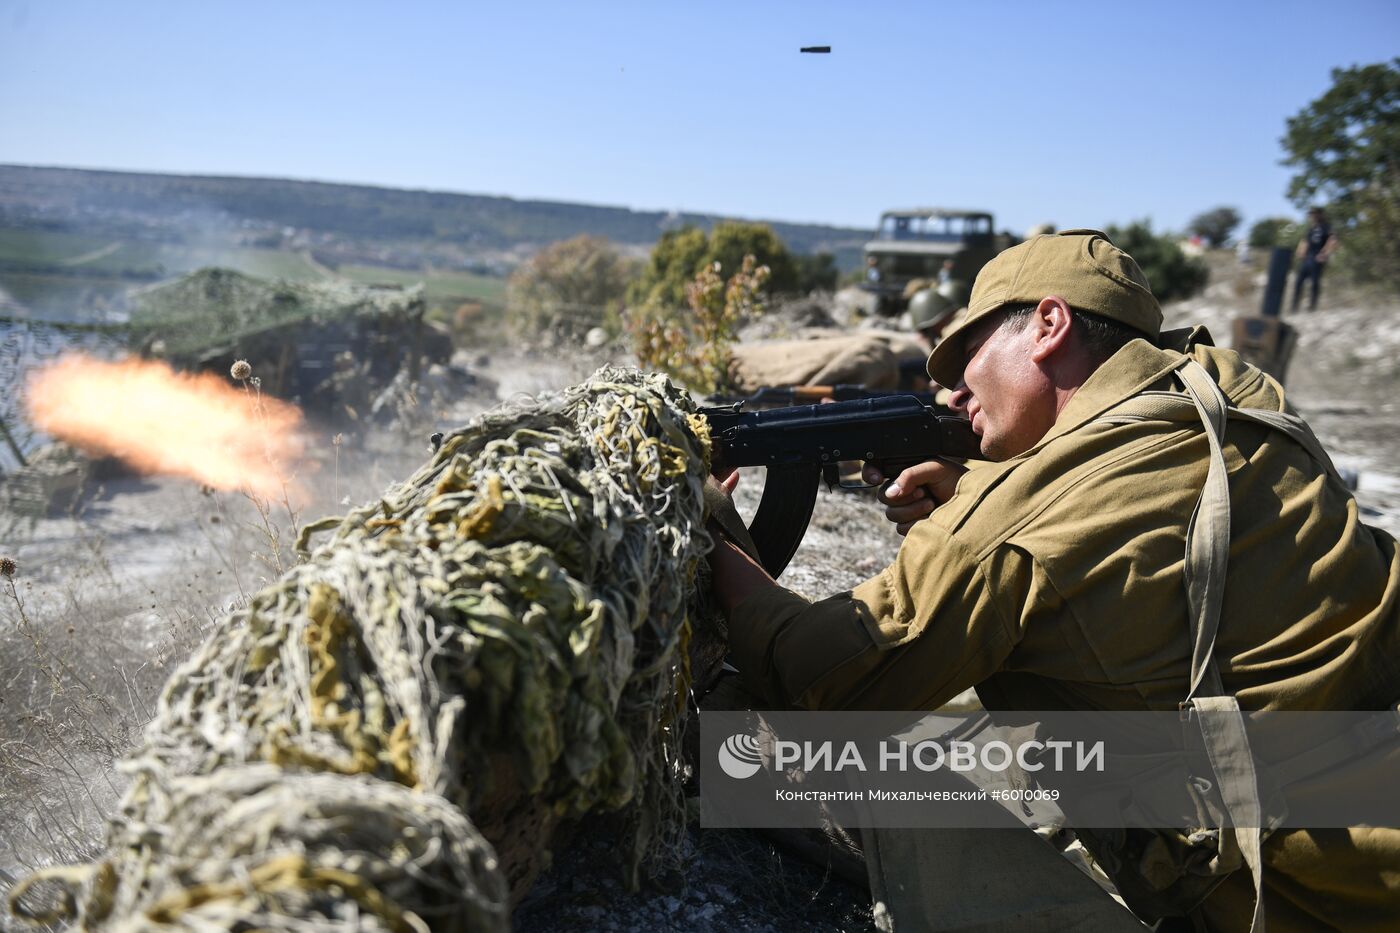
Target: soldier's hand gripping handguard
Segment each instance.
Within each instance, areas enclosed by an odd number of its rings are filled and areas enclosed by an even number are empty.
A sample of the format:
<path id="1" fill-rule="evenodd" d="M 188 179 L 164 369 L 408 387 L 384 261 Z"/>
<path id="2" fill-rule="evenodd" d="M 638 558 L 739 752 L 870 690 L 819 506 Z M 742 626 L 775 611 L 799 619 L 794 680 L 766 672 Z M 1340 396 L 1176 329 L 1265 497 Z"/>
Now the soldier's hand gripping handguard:
<path id="1" fill-rule="evenodd" d="M 704 491 L 705 513 L 708 521 L 716 525 L 723 534 L 753 560 L 762 563 L 759 551 L 732 500 L 729 490 L 714 475 L 707 477 Z"/>

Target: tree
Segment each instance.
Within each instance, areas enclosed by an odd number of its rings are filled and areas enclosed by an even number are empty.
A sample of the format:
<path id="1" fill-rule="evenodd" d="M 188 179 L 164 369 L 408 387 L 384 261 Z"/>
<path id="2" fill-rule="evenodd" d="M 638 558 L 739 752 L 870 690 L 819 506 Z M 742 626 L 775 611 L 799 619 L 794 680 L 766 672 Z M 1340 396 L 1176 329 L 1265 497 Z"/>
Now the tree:
<path id="1" fill-rule="evenodd" d="M 1186 256 L 1174 238 L 1153 233 L 1149 222 L 1145 220 L 1132 223 L 1125 227 L 1110 226 L 1106 231 L 1111 241 L 1133 257 L 1146 276 L 1159 302 L 1188 297 L 1202 290 L 1208 278 L 1208 269 L 1203 261 Z"/>
<path id="2" fill-rule="evenodd" d="M 1248 245 L 1253 248 L 1268 249 L 1279 246 L 1292 248 L 1296 243 L 1300 234 L 1298 224 L 1290 218 L 1277 217 L 1259 219 L 1251 226 L 1248 237 Z"/>
<path id="3" fill-rule="evenodd" d="M 687 305 L 687 288 L 699 273 L 718 262 L 724 270 L 739 270 L 746 256 L 753 256 L 756 263 L 769 269 L 766 288 L 776 294 L 795 291 L 799 282 L 797 264 L 783 242 L 767 224 L 732 221 L 717 223 L 710 235 L 693 226 L 665 232 L 657 243 L 641 276 L 627 291 L 630 305 L 654 308 L 681 308 Z"/>
<path id="4" fill-rule="evenodd" d="M 546 247 L 515 270 L 507 284 L 507 308 L 517 328 L 533 335 L 551 335 L 576 338 L 595 326 L 619 327 L 617 315 L 630 278 L 634 275 L 633 263 L 623 258 L 604 237 L 581 235 Z"/>
<path id="5" fill-rule="evenodd" d="M 1242 219 L 1238 211 L 1234 207 L 1220 206 L 1200 214 L 1191 220 L 1188 228 L 1191 233 L 1201 236 L 1211 248 L 1220 248 L 1232 236 Z"/>
<path id="6" fill-rule="evenodd" d="M 753 256 L 756 264 L 770 269 L 766 286 L 770 292 L 780 294 L 794 292 L 797 282 L 797 267 L 786 246 L 768 224 L 733 221 L 724 221 L 716 224 L 709 237 L 709 247 L 703 259 L 703 265 L 713 265 L 717 261 L 724 270 L 739 270 L 746 256 Z"/>
<path id="7" fill-rule="evenodd" d="M 1389 62 L 1332 71 L 1332 87 L 1288 121 L 1282 144 L 1288 154 L 1282 163 L 1298 170 L 1287 188 L 1290 199 L 1301 208 L 1325 204 L 1343 245 L 1342 255 L 1348 255 L 1350 267 L 1359 277 L 1400 284 L 1400 169 L 1400 57 Z"/>
<path id="8" fill-rule="evenodd" d="M 709 245 L 708 238 L 704 231 L 692 226 L 684 227 L 664 232 L 653 249 L 641 276 L 630 285 L 627 291 L 628 305 L 673 308 L 683 307 L 685 303 L 685 288 L 699 269 Z"/>

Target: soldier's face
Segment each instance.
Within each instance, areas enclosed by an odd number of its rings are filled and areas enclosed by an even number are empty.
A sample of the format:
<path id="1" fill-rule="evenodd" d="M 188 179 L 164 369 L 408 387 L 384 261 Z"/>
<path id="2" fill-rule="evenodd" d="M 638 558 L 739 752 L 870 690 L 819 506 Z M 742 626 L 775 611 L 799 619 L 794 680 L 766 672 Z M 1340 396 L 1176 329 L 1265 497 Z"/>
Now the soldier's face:
<path id="1" fill-rule="evenodd" d="M 1031 326 L 1003 325 L 1004 316 L 998 315 L 971 328 L 964 342 L 966 364 L 961 382 L 952 394 L 950 404 L 970 417 L 974 431 L 981 437 L 981 452 L 991 460 L 1004 460 L 1024 452 L 1040 440 L 1054 423 L 1054 394 L 1041 369 L 1032 358 L 1035 342 L 1035 329 Z"/>

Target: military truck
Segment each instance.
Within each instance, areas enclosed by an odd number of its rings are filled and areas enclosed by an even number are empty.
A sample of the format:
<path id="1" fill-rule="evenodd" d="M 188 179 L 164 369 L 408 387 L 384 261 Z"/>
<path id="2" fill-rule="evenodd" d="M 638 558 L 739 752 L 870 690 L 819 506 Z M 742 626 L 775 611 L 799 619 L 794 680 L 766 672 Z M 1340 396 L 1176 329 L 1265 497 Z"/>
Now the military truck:
<path id="1" fill-rule="evenodd" d="M 860 287 L 872 299 L 870 303 L 878 313 L 891 316 L 902 313 L 915 290 L 936 283 L 946 262 L 951 261 L 950 278 L 970 284 L 984 264 L 999 252 L 1018 241 L 1008 233 L 996 234 L 992 214 L 983 211 L 930 208 L 886 211 L 882 214 L 874 236 L 864 247 L 866 278 Z"/>

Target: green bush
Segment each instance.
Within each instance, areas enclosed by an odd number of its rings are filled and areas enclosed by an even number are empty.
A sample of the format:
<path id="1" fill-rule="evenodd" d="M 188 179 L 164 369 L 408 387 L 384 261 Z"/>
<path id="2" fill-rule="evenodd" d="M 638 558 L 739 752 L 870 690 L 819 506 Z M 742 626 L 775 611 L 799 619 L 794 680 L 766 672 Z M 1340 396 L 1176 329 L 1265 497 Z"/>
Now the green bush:
<path id="1" fill-rule="evenodd" d="M 782 241 L 767 224 L 727 221 L 717 224 L 709 235 L 694 226 L 665 232 L 657 243 L 640 277 L 627 290 L 629 305 L 656 308 L 681 308 L 687 305 L 687 288 L 701 271 L 718 262 L 723 270 L 738 270 L 747 256 L 753 256 L 756 263 L 769 269 L 766 287 L 771 293 L 791 293 L 799 288 L 799 265 Z"/>
<path id="2" fill-rule="evenodd" d="M 1334 223 L 1334 230 L 1340 241 L 1339 248 L 1329 264 L 1339 267 L 1343 275 L 1356 282 L 1377 284 L 1389 290 L 1400 289 L 1400 218 L 1400 191 L 1394 196 L 1385 195 L 1378 190 L 1354 198 L 1358 216 L 1347 228 L 1339 230 Z"/>
<path id="3" fill-rule="evenodd" d="M 1190 297 L 1203 289 L 1208 279 L 1208 269 L 1203 260 L 1187 257 L 1173 236 L 1153 233 L 1149 221 L 1144 220 L 1131 223 L 1124 227 L 1110 226 L 1106 232 L 1113 243 L 1131 255 L 1147 277 L 1154 294 L 1160 302 Z"/>
<path id="4" fill-rule="evenodd" d="M 738 339 L 738 327 L 745 320 L 763 313 L 763 293 L 771 270 L 758 264 L 750 253 L 741 259 L 738 269 L 726 280 L 720 261 L 705 264 L 686 288 L 688 310 L 666 306 L 646 306 L 625 316 L 624 325 L 643 368 L 663 371 L 695 390 L 706 393 L 729 387 L 730 348 Z"/>
<path id="5" fill-rule="evenodd" d="M 507 283 L 507 311 L 517 331 L 535 336 L 579 337 L 594 326 L 604 326 L 615 332 L 621 327 L 618 315 L 629 280 L 633 276 L 635 263 L 622 257 L 604 237 L 581 235 L 549 245 L 515 270 Z"/>
<path id="6" fill-rule="evenodd" d="M 701 265 L 712 265 L 717 262 L 726 271 L 740 270 L 746 256 L 752 256 L 757 265 L 768 267 L 767 291 L 776 294 L 787 294 L 797 290 L 797 265 L 786 246 L 768 224 L 726 221 L 716 224 L 709 237 L 709 246 Z"/>
<path id="7" fill-rule="evenodd" d="M 708 238 L 704 231 L 694 227 L 688 226 L 664 232 L 654 247 L 640 277 L 628 285 L 627 300 L 630 307 L 642 305 L 674 308 L 686 306 L 686 288 L 700 268 L 708 247 Z"/>
<path id="8" fill-rule="evenodd" d="M 1300 226 L 1292 219 L 1281 217 L 1259 219 L 1251 226 L 1248 237 L 1248 245 L 1253 248 L 1266 249 L 1277 247 L 1293 248 L 1302 233 Z"/>
<path id="9" fill-rule="evenodd" d="M 1224 245 L 1239 225 L 1242 219 L 1238 211 L 1234 207 L 1222 206 L 1202 213 L 1193 218 L 1188 225 L 1189 232 L 1200 236 L 1213 248 L 1218 248 Z"/>

